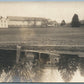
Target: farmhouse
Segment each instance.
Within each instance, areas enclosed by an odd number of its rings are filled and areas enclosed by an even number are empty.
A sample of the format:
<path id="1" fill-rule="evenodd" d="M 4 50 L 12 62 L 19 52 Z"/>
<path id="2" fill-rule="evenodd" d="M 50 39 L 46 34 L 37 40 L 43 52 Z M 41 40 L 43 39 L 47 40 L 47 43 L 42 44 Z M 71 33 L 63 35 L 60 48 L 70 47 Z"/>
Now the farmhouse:
<path id="1" fill-rule="evenodd" d="M 8 18 L 6 17 L 2 17 L 1 15 L 0 20 L 0 28 L 8 28 Z"/>

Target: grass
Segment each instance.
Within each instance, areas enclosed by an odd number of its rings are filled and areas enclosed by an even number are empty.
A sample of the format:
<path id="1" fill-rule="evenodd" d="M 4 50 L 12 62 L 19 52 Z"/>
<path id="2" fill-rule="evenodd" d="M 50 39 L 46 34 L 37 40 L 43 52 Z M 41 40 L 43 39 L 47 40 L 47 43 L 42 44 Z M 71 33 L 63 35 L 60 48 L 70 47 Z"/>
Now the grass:
<path id="1" fill-rule="evenodd" d="M 17 43 L 15 44 L 20 43 L 27 43 L 27 44 L 32 46 L 35 45 L 84 45 L 84 28 L 69 28 L 65 27 L 67 28 L 12 28 L 4 29 L 0 29 L 0 44 L 7 43 Z"/>
<path id="2" fill-rule="evenodd" d="M 76 50 L 80 50 L 84 51 L 84 29 L 83 27 L 81 28 L 62 27 L 59 27 L 57 28 L 12 28 L 0 29 L 0 47 L 3 48 L 3 47 L 7 48 L 5 47 L 10 48 L 16 48 L 16 45 L 19 44 L 22 46 L 23 46 L 28 49 L 49 49 L 50 47 L 51 51 L 53 49 L 66 50 L 70 50 L 70 47 L 72 51 Z M 34 47 L 28 47 L 30 46 L 36 46 Z M 44 48 L 41 46 L 45 46 Z"/>
<path id="3" fill-rule="evenodd" d="M 22 51 L 26 49 L 30 50 L 34 50 L 38 52 L 41 51 L 45 53 L 46 51 L 49 55 L 49 51 L 51 53 L 58 54 L 56 53 L 72 54 L 76 54 L 80 56 L 83 56 L 84 58 L 84 52 L 83 54 L 84 50 L 84 28 L 78 28 L 64 27 L 61 27 L 57 28 L 12 28 L 4 29 L 0 29 L 0 47 L 1 51 L 3 49 L 10 50 L 14 49 L 13 50 L 15 49 L 16 51 L 16 48 L 17 44 L 21 45 L 21 49 Z"/>

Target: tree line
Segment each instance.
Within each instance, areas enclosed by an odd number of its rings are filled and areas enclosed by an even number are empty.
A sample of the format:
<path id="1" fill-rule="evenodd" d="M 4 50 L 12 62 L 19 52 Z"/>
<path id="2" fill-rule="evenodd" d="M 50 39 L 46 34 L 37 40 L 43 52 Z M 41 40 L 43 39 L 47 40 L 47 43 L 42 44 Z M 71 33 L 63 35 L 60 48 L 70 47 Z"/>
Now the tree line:
<path id="1" fill-rule="evenodd" d="M 79 18 L 77 14 L 74 14 L 74 17 L 73 15 L 72 20 L 70 24 L 72 27 L 80 27 L 80 23 Z M 60 25 L 62 26 L 66 24 L 65 20 L 62 20 L 61 24 Z"/>

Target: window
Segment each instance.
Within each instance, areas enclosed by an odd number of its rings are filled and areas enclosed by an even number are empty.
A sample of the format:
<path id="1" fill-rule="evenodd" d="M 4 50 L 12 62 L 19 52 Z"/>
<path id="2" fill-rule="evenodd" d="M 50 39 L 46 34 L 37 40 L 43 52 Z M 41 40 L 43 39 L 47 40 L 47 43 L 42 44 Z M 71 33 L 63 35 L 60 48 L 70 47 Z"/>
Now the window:
<path id="1" fill-rule="evenodd" d="M 3 26 L 3 24 L 0 25 Z"/>
<path id="2" fill-rule="evenodd" d="M 2 19 L 1 22 L 3 22 Z"/>
<path id="3" fill-rule="evenodd" d="M 4 24 L 6 22 L 4 19 Z"/>

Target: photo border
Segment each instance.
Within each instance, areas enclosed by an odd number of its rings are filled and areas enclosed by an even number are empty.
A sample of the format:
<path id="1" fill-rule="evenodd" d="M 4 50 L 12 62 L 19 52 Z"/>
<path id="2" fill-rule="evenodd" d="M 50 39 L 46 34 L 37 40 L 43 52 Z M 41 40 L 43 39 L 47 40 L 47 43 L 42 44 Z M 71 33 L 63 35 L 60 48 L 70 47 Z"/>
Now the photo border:
<path id="1" fill-rule="evenodd" d="M 62 83 L 58 82 L 38 82 L 40 83 L 34 82 L 28 82 L 30 83 L 24 82 L 7 82 L 9 83 L 5 82 L 1 82 L 0 84 L 84 84 L 84 82 L 74 82 L 66 83 L 62 82 L 64 83 L 60 82 Z M 19 1 L 26 1 L 24 2 L 28 1 L 31 2 L 32 1 L 36 1 L 34 2 L 39 1 L 45 1 L 43 2 L 50 1 L 69 1 L 67 2 L 75 1 L 79 1 L 77 2 L 82 1 L 84 1 L 84 0 L 0 0 L 0 2 L 10 2 L 8 1 L 15 2 L 19 2 L 17 1 L 21 2 Z"/>

